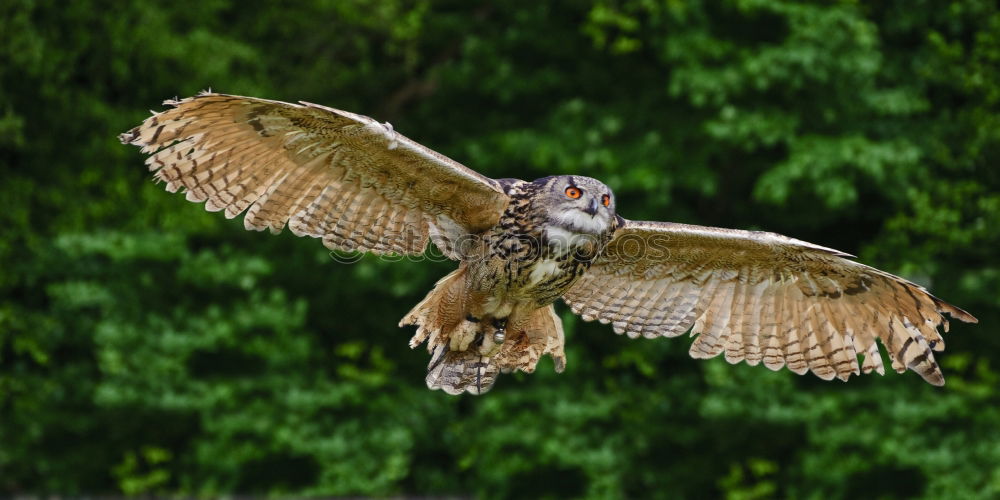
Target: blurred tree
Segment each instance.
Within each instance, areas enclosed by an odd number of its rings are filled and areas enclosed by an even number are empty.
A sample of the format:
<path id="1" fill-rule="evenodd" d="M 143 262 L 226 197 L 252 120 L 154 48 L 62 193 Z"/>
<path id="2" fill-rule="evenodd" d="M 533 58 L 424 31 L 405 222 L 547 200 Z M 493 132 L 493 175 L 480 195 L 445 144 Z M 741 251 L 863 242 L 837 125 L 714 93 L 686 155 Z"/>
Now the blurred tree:
<path id="1" fill-rule="evenodd" d="M 484 497 L 986 497 L 1000 495 L 1000 341 L 993 331 L 1000 320 L 1000 173 L 992 163 L 1000 152 L 1000 14 L 996 2 L 709 1 L 602 0 L 564 5 L 548 2 L 302 1 L 293 9 L 273 2 L 181 1 L 160 4 L 50 3 L 9 0 L 0 11 L 0 295 L 0 493 L 255 494 L 335 495 L 472 494 Z M 324 103 L 390 120 L 404 133 L 493 177 L 578 173 L 607 180 L 627 216 L 776 231 L 862 255 L 864 261 L 910 276 L 980 317 L 979 327 L 955 327 L 943 360 L 949 386 L 936 390 L 913 376 L 862 377 L 844 385 L 755 368 L 689 360 L 686 341 L 627 341 L 566 314 L 569 367 L 560 377 L 543 365 L 535 376 L 507 376 L 484 398 L 452 398 L 423 388 L 424 353 L 409 352 L 395 323 L 450 265 L 362 260 L 352 265 L 336 265 L 318 242 L 243 232 L 241 223 L 209 214 L 150 183 L 138 154 L 115 139 L 164 98 L 210 88 L 231 93 Z"/>

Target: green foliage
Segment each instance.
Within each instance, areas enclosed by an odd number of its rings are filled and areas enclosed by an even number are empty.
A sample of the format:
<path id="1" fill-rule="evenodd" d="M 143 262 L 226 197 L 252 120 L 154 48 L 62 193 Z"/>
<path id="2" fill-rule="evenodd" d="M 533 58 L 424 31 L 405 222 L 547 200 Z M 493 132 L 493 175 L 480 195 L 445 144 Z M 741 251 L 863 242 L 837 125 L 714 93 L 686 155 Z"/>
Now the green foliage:
<path id="1" fill-rule="evenodd" d="M 1000 336 L 1000 257 L 1000 58 L 1000 13 L 994 1 L 880 2 L 601 0 L 588 3 L 527 2 L 323 1 L 297 3 L 294 9 L 271 2 L 189 1 L 108 6 L 79 2 L 56 6 L 13 0 L 0 5 L 0 360 L 0 493 L 102 494 L 473 495 L 484 497 L 994 497 L 1000 495 Z M 487 396 L 454 398 L 423 387 L 426 353 L 410 351 L 396 322 L 452 264 L 387 262 L 369 257 L 338 265 L 318 242 L 254 233 L 152 185 L 138 152 L 115 139 L 165 98 L 209 88 L 230 93 L 322 103 L 390 120 L 398 130 L 493 177 L 531 178 L 569 172 L 600 177 L 616 190 L 624 216 L 776 231 L 861 255 L 864 261 L 913 278 L 980 317 L 980 326 L 954 325 L 942 361 L 949 385 L 933 389 L 911 374 L 861 377 L 846 385 L 717 361 L 691 361 L 685 340 L 629 341 L 564 313 L 569 364 L 561 376 L 544 360 L 536 374 L 505 376 Z"/>

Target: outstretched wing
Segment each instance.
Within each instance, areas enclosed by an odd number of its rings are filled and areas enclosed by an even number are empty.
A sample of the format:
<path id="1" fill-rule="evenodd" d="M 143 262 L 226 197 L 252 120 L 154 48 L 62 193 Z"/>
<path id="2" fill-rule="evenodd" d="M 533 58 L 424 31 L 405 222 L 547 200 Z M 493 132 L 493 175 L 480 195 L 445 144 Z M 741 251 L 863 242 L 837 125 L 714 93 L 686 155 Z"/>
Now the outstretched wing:
<path id="1" fill-rule="evenodd" d="M 295 104 L 247 97 L 205 93 L 179 101 L 166 101 L 172 108 L 147 118 L 141 125 L 120 136 L 121 142 L 141 146 L 143 152 L 152 154 L 145 162 L 171 193 L 184 187 L 188 201 L 204 202 L 208 211 L 223 211 L 229 219 L 245 212 L 245 228 L 280 232 L 286 224 L 294 234 L 319 238 L 331 249 L 411 254 L 424 252 L 429 237 L 448 255 L 454 258 L 453 243 L 464 234 L 480 232 L 496 224 L 509 199 L 497 182 L 419 144 L 368 117 L 308 103 Z"/>
<path id="2" fill-rule="evenodd" d="M 809 371 L 826 380 L 837 377 L 845 381 L 851 374 L 884 372 L 876 338 L 889 350 L 893 368 L 900 372 L 911 368 L 932 384 L 941 386 L 945 382 L 931 350 L 943 351 L 944 343 L 936 328 L 949 328 L 943 312 L 965 322 L 977 322 L 970 314 L 929 294 L 924 288 L 896 276 L 847 259 L 849 254 L 772 233 L 723 229 L 671 223 L 626 221 L 595 265 L 563 296 L 571 309 L 585 319 L 611 323 L 617 333 L 635 337 L 679 336 L 689 329 L 697 336 L 689 351 L 693 358 L 712 358 L 723 352 L 730 364 L 744 360 L 752 366 L 762 362 L 773 371 L 785 366 L 799 374 Z M 859 367 L 858 354 L 865 354 L 863 366 Z"/>

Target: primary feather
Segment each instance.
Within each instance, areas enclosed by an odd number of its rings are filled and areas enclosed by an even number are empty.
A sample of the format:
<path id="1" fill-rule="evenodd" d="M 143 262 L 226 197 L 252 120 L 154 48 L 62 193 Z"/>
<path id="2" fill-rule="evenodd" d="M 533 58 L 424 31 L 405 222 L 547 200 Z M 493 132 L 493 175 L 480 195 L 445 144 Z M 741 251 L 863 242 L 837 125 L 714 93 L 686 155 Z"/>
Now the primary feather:
<path id="1" fill-rule="evenodd" d="M 944 379 L 932 353 L 945 348 L 937 327 L 948 327 L 944 313 L 962 321 L 977 322 L 970 314 L 937 298 L 915 283 L 848 259 L 849 255 L 832 249 L 771 233 L 712 228 L 672 223 L 627 221 L 589 272 L 567 292 L 563 299 L 584 319 L 599 318 L 620 323 L 629 336 L 674 336 L 690 329 L 697 337 L 691 348 L 692 357 L 708 359 L 724 352 L 727 362 L 763 363 L 773 370 L 785 366 L 798 373 L 809 371 L 824 379 L 845 379 L 860 372 L 856 354 L 866 354 L 865 372 L 882 369 L 876 339 L 886 347 L 896 371 L 914 370 L 933 385 L 943 385 Z M 617 291 L 630 288 L 636 292 L 630 301 L 609 300 Z M 671 291 L 689 289 L 686 303 Z M 636 286 L 648 282 L 660 283 L 655 287 Z"/>

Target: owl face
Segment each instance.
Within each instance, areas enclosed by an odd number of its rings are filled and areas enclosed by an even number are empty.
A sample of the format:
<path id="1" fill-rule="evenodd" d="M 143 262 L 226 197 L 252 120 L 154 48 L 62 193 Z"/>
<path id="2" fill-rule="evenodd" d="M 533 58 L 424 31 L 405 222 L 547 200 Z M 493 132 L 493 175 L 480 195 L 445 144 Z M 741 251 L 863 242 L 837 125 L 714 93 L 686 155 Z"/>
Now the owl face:
<path id="1" fill-rule="evenodd" d="M 578 235 L 600 235 L 609 231 L 615 218 L 615 202 L 614 195 L 608 187 L 596 179 L 580 176 L 553 176 L 534 181 L 539 187 L 534 206 L 544 212 L 546 224 L 552 228 Z"/>

